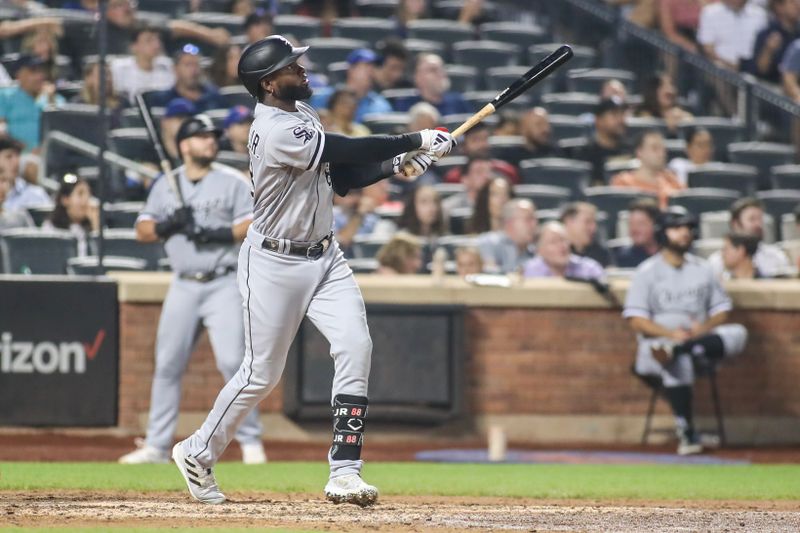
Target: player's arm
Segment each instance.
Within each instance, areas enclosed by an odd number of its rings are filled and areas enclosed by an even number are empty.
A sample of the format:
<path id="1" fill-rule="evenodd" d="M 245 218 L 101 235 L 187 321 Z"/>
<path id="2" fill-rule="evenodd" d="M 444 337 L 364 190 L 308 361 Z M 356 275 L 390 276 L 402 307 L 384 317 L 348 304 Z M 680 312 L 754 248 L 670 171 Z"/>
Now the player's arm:
<path id="1" fill-rule="evenodd" d="M 729 318 L 729 311 L 722 311 L 711 316 L 703 323 L 692 328 L 691 333 L 693 337 L 698 337 L 706 334 L 716 327 L 726 323 Z"/>
<path id="2" fill-rule="evenodd" d="M 676 332 L 667 328 L 663 327 L 649 319 L 639 316 L 633 316 L 628 319 L 628 323 L 635 332 L 650 337 L 659 337 L 674 338 Z"/>
<path id="3" fill-rule="evenodd" d="M 135 223 L 136 241 L 144 243 L 150 243 L 158 241 L 159 239 L 155 231 L 156 221 L 151 219 L 140 219 Z"/>

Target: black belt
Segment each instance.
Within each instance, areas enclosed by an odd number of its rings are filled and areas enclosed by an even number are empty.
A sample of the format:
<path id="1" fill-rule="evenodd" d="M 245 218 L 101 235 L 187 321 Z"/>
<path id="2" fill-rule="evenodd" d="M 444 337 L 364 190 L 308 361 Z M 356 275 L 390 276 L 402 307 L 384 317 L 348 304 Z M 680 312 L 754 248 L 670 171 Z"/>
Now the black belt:
<path id="1" fill-rule="evenodd" d="M 262 248 L 267 250 L 286 255 L 293 255 L 303 257 L 314 260 L 319 259 L 325 252 L 331 244 L 333 237 L 333 233 L 331 232 L 320 240 L 314 243 L 309 244 L 305 243 L 298 243 L 284 239 L 274 239 L 266 236 L 262 242 Z"/>
<path id="2" fill-rule="evenodd" d="M 206 283 L 223 276 L 236 271 L 236 266 L 219 267 L 212 271 L 204 272 L 182 273 L 178 274 L 180 279 L 195 281 L 203 283 Z"/>

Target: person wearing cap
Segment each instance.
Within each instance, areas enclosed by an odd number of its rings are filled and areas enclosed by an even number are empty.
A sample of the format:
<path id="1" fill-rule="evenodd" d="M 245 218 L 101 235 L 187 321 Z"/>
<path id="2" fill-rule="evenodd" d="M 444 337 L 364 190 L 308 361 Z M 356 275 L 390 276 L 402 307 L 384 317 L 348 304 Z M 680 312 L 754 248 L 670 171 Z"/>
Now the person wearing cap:
<path id="1" fill-rule="evenodd" d="M 0 137 L 0 175 L 6 178 L 10 184 L 2 205 L 9 210 L 52 206 L 53 202 L 45 189 L 38 185 L 26 181 L 21 175 L 20 162 L 20 157 L 22 150 L 21 144 L 15 140 L 7 137 Z"/>
<path id="2" fill-rule="evenodd" d="M 363 118 L 369 114 L 388 113 L 393 111 L 392 107 L 385 98 L 373 90 L 373 79 L 377 55 L 371 50 L 363 48 L 352 51 L 347 58 L 348 68 L 344 87 L 354 92 L 358 99 L 358 103 L 354 119 L 358 123 L 363 122 Z M 311 98 L 310 103 L 315 109 L 329 108 L 329 100 L 335 89 L 330 87 L 317 90 Z"/>
<path id="3" fill-rule="evenodd" d="M 180 164 L 180 157 L 175 140 L 178 130 L 186 118 L 193 116 L 197 114 L 197 110 L 192 102 L 183 98 L 177 98 L 172 100 L 167 104 L 164 115 L 160 122 L 160 130 L 162 142 L 165 150 L 172 161 L 176 166 Z"/>
<path id="4" fill-rule="evenodd" d="M 595 109 L 594 134 L 588 143 L 573 150 L 572 158 L 589 162 L 592 166 L 592 185 L 606 185 L 605 173 L 605 163 L 615 159 L 630 159 L 630 154 L 624 143 L 626 128 L 625 118 L 626 114 L 626 106 L 622 100 L 617 97 L 601 99 Z"/>
<path id="5" fill-rule="evenodd" d="M 657 130 L 650 130 L 642 133 L 637 139 L 635 145 L 635 155 L 641 165 L 634 170 L 620 172 L 612 177 L 610 185 L 617 187 L 635 188 L 643 191 L 657 194 L 661 209 L 666 209 L 668 202 L 669 196 L 686 187 L 671 170 L 667 169 L 667 154 L 663 134 Z"/>
<path id="6" fill-rule="evenodd" d="M 415 103 L 422 101 L 430 103 L 443 115 L 474 112 L 471 105 L 465 101 L 460 93 L 449 90 L 451 83 L 446 71 L 444 62 L 439 55 L 428 53 L 422 53 L 417 56 L 414 77 L 414 84 L 419 93 L 418 95 L 400 98 L 394 104 L 395 111 L 407 112 Z"/>
<path id="7" fill-rule="evenodd" d="M 153 27 L 145 26 L 139 26 L 131 32 L 130 51 L 132 55 L 117 58 L 111 61 L 110 68 L 114 85 L 118 93 L 133 103 L 135 95 L 142 92 L 157 90 L 165 90 L 173 86 L 175 82 L 175 77 L 172 60 L 163 54 L 163 47 L 159 31 Z"/>
<path id="8" fill-rule="evenodd" d="M 258 9 L 246 16 L 243 24 L 243 28 L 247 41 L 247 45 L 252 44 L 272 34 L 273 32 L 273 19 L 270 13 L 262 9 Z"/>
<path id="9" fill-rule="evenodd" d="M 26 55 L 19 58 L 15 78 L 17 82 L 16 86 L 0 89 L 0 130 L 4 129 L 7 134 L 23 143 L 23 148 L 25 152 L 36 150 L 40 143 L 40 131 L 41 113 L 44 108 L 54 105 L 58 106 L 63 105 L 65 99 L 57 93 L 48 93 L 44 90 L 46 78 L 45 64 L 38 56 Z"/>
<path id="10" fill-rule="evenodd" d="M 176 98 L 185 98 L 193 103 L 197 111 L 201 113 L 213 109 L 219 109 L 227 107 L 216 86 L 204 80 L 199 47 L 192 44 L 186 44 L 174 56 L 174 63 L 175 83 L 172 88 L 154 93 L 149 99 L 149 104 L 158 107 L 164 107 L 172 100 Z"/>
<path id="11" fill-rule="evenodd" d="M 178 418 L 182 377 L 194 348 L 201 324 L 207 329 L 218 368 L 226 380 L 230 380 L 241 364 L 245 351 L 245 338 L 241 299 L 236 280 L 238 248 L 252 221 L 252 200 L 248 183 L 242 174 L 225 167 L 214 165 L 221 133 L 208 116 L 202 114 L 184 119 L 174 139 L 184 164 L 172 172 L 185 203 L 183 207 L 164 176 L 155 182 L 135 225 L 137 240 L 147 243 L 162 241 L 174 275 L 162 308 L 156 342 L 154 380 L 151 388 L 150 409 L 147 430 L 143 445 L 118 459 L 122 464 L 168 463 Z M 245 464 L 265 463 L 266 459 L 262 443 L 258 410 L 254 409 L 246 415 L 236 434 Z"/>
<path id="12" fill-rule="evenodd" d="M 224 135 L 220 141 L 220 147 L 222 150 L 231 151 L 244 154 L 248 154 L 248 139 L 250 127 L 254 118 L 253 111 L 247 107 L 242 105 L 238 105 L 231 108 L 223 123 Z"/>

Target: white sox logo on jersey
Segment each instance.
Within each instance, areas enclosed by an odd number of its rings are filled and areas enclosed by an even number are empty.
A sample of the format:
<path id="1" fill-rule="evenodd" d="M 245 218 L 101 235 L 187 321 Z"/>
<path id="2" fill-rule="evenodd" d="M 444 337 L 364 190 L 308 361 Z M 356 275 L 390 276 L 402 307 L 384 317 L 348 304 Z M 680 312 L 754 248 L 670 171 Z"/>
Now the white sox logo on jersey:
<path id="1" fill-rule="evenodd" d="M 295 138 L 303 140 L 303 143 L 306 144 L 313 138 L 315 131 L 302 126 L 296 126 L 292 132 Z"/>

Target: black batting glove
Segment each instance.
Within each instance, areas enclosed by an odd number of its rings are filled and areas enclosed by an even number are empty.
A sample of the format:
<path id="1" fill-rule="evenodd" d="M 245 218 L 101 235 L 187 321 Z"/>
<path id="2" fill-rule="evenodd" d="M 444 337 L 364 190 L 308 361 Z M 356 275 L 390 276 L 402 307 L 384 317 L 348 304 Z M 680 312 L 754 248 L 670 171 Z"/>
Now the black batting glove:
<path id="1" fill-rule="evenodd" d="M 191 228 L 194 224 L 192 207 L 185 206 L 177 209 L 166 219 L 156 224 L 155 229 L 156 234 L 161 238 L 165 240 L 177 233 L 184 231 L 188 228 Z"/>
<path id="2" fill-rule="evenodd" d="M 213 229 L 209 228 L 195 227 L 193 233 L 188 237 L 197 244 L 201 244 L 218 243 L 225 244 L 234 242 L 233 233 L 231 228 L 223 227 Z"/>

